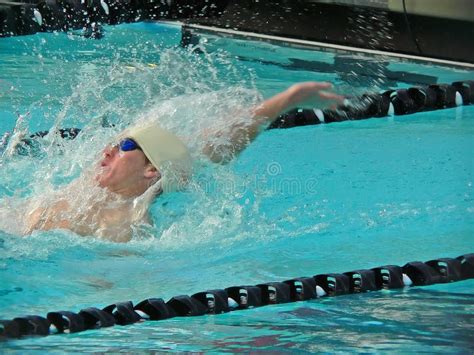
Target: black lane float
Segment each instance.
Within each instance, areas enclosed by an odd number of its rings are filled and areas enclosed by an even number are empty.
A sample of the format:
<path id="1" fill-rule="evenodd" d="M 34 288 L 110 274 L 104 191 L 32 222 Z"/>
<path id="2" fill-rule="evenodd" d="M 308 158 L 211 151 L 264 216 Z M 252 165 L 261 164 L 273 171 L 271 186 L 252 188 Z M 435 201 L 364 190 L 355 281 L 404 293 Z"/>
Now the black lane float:
<path id="1" fill-rule="evenodd" d="M 102 309 L 92 307 L 81 310 L 77 313 L 68 311 L 57 311 L 47 313 L 46 317 L 35 315 L 29 315 L 6 320 L 0 320 L 0 339 L 4 340 L 29 336 L 44 336 L 52 334 L 71 333 L 117 325 L 127 325 L 147 320 L 156 321 L 175 317 L 198 316 L 209 314 L 217 314 L 274 304 L 308 300 L 319 298 L 381 290 L 382 289 L 397 289 L 409 286 L 424 286 L 433 284 L 454 282 L 474 278 L 474 253 L 452 258 L 441 258 L 423 262 L 417 261 L 408 263 L 401 267 L 396 265 L 387 265 L 373 268 L 340 273 L 319 274 L 311 277 L 302 277 L 280 282 L 272 282 L 251 286 L 234 286 L 223 289 L 215 289 L 196 293 L 192 296 L 184 295 L 173 297 L 167 302 L 160 298 L 150 298 L 142 301 L 135 305 L 130 301 L 112 304 Z"/>
<path id="2" fill-rule="evenodd" d="M 280 116 L 270 125 L 268 129 L 281 128 L 290 128 L 300 126 L 322 124 L 352 120 L 359 120 L 371 118 L 379 118 L 394 115 L 404 115 L 414 113 L 474 104 L 474 80 L 456 81 L 451 84 L 440 84 L 402 89 L 385 91 L 381 93 L 368 93 L 360 96 L 347 99 L 347 103 L 334 109 L 318 109 L 296 108 Z"/>
<path id="3" fill-rule="evenodd" d="M 310 125 L 325 124 L 350 120 L 359 120 L 373 118 L 380 118 L 392 115 L 404 115 L 414 113 L 474 104 L 474 80 L 456 81 L 451 84 L 440 84 L 423 87 L 414 87 L 406 89 L 390 90 L 380 93 L 368 93 L 361 96 L 348 99 L 346 104 L 333 109 L 318 109 L 296 108 L 281 115 L 271 123 L 268 129 L 287 128 Z M 50 131 L 39 131 L 22 140 L 13 148 L 18 155 L 36 155 L 41 149 L 40 139 L 48 135 Z M 54 132 L 64 139 L 74 139 L 80 132 L 81 128 L 64 128 Z M 11 134 L 7 132 L 0 140 L 0 154 L 7 148 Z M 103 127 L 112 127 L 110 123 L 104 122 Z"/>

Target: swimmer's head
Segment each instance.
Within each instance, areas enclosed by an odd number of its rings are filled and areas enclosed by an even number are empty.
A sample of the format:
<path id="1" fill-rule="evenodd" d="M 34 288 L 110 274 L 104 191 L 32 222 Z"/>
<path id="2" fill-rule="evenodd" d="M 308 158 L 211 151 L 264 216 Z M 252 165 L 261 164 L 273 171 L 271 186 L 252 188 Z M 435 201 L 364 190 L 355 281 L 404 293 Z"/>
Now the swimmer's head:
<path id="1" fill-rule="evenodd" d="M 146 125 L 133 127 L 125 131 L 121 136 L 132 138 L 138 145 L 150 162 L 159 171 L 161 189 L 165 192 L 175 191 L 185 186 L 192 172 L 192 167 L 191 158 L 188 150 L 182 141 L 172 133 L 162 128 L 155 124 L 148 124 Z"/>
<path id="2" fill-rule="evenodd" d="M 151 186 L 155 187 L 154 191 L 168 192 L 177 190 L 183 187 L 190 177 L 192 168 L 190 155 L 185 145 L 173 134 L 154 124 L 141 125 L 126 130 L 119 135 L 118 144 L 106 147 L 103 159 L 100 163 L 100 170 L 96 178 L 100 186 L 120 195 L 129 196 L 140 196 Z"/>

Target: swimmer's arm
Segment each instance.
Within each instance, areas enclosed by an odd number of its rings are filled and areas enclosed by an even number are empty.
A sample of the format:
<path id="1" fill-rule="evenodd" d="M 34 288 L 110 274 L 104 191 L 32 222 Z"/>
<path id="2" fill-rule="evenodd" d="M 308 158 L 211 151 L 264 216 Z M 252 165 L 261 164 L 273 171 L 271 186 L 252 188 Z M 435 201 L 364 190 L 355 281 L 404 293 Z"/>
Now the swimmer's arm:
<path id="1" fill-rule="evenodd" d="M 44 218 L 43 216 L 44 216 L 46 209 L 44 208 L 36 208 L 27 214 L 25 220 L 25 227 L 23 233 L 23 235 L 29 235 L 35 230 L 41 229 L 41 225 Z"/>
<path id="2" fill-rule="evenodd" d="M 329 91 L 332 89 L 332 84 L 327 82 L 305 82 L 292 85 L 290 88 L 266 100 L 253 110 L 255 124 L 260 125 L 270 123 L 283 113 L 299 105 L 305 104 L 308 101 L 312 101 L 313 106 L 318 103 L 327 107 L 328 104 L 339 103 L 343 100 L 343 97 Z"/>
<path id="3" fill-rule="evenodd" d="M 132 230 L 130 226 L 110 226 L 110 225 L 99 229 L 95 234 L 99 237 L 105 239 L 118 243 L 124 243 L 129 242 L 132 238 Z"/>
<path id="4" fill-rule="evenodd" d="M 343 97 L 330 91 L 332 87 L 331 83 L 319 82 L 304 82 L 292 86 L 286 90 L 266 100 L 252 110 L 253 119 L 249 122 L 242 122 L 232 123 L 230 130 L 225 130 L 228 136 L 226 140 L 228 143 L 224 145 L 216 145 L 211 142 L 205 146 L 204 153 L 209 156 L 213 162 L 224 163 L 229 161 L 252 142 L 264 128 L 272 122 L 283 113 L 297 106 L 310 101 L 322 103 L 326 107 L 331 104 L 342 103 Z M 217 131 L 216 135 L 223 135 Z"/>
<path id="5" fill-rule="evenodd" d="M 72 224 L 70 220 L 64 218 L 60 218 L 61 211 L 68 209 L 70 205 L 65 201 L 59 201 L 48 207 L 39 207 L 34 209 L 27 215 L 26 228 L 24 234 L 28 235 L 32 233 L 36 230 L 42 230 L 46 231 L 56 229 L 67 229 L 84 236 L 94 234 L 101 238 L 120 243 L 130 242 L 133 232 L 129 223 L 120 223 L 127 218 L 121 215 L 111 214 L 106 214 L 102 216 L 98 230 L 94 232 L 93 229 L 77 225 Z"/>
<path id="6" fill-rule="evenodd" d="M 119 243 L 129 242 L 132 238 L 133 234 L 133 226 L 139 224 L 151 224 L 151 220 L 149 214 L 141 215 L 138 217 L 130 219 L 130 211 L 126 209 L 127 210 L 107 210 L 102 214 L 99 229 L 94 234 L 98 237 Z"/>
<path id="7" fill-rule="evenodd" d="M 25 223 L 25 229 L 24 234 L 27 235 L 31 234 L 35 230 L 67 229 L 71 229 L 71 224 L 69 220 L 58 218 L 57 217 L 61 212 L 69 208 L 68 202 L 62 200 L 57 202 L 51 206 L 47 207 L 38 207 L 33 209 L 27 216 Z"/>

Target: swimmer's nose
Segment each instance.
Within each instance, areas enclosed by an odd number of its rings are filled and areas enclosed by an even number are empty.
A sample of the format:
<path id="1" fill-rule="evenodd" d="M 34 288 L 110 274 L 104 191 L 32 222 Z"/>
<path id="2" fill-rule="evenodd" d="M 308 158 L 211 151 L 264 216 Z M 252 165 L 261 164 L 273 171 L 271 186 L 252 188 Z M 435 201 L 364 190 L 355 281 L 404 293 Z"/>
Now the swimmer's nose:
<path id="1" fill-rule="evenodd" d="M 103 156 L 106 157 L 110 157 L 111 153 L 111 150 L 113 148 L 109 145 L 107 145 L 103 150 Z"/>
<path id="2" fill-rule="evenodd" d="M 118 147 L 108 144 L 104 149 L 103 153 L 104 157 L 109 158 L 113 156 L 118 150 Z"/>

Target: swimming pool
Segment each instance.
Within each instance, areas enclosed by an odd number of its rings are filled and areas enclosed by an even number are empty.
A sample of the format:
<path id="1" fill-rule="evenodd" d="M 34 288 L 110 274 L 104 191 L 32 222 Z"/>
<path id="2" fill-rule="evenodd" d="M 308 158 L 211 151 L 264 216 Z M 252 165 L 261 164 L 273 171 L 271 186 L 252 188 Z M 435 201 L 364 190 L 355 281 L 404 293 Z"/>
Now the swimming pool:
<path id="1" fill-rule="evenodd" d="M 119 301 L 172 296 L 240 284 L 254 284 L 328 272 L 338 272 L 447 256 L 454 257 L 472 251 L 473 211 L 473 106 L 402 116 L 264 132 L 238 159 L 226 166 L 215 166 L 200 160 L 194 183 L 187 192 L 175 193 L 156 200 L 152 212 L 156 227 L 139 229 L 134 240 L 124 245 L 88 238 L 82 238 L 65 231 L 40 232 L 23 239 L 12 233 L 0 232 L 0 319 L 64 309 L 77 311 L 88 306 L 103 306 Z M 266 43 L 225 39 L 209 36 L 193 52 L 179 47 L 180 29 L 177 25 L 144 23 L 109 27 L 104 40 L 92 41 L 66 34 L 44 34 L 0 40 L 0 133 L 27 128 L 31 133 L 56 126 L 84 128 L 84 136 L 69 142 L 46 142 L 42 156 L 3 156 L 0 162 L 0 201 L 14 205 L 24 197 L 51 190 L 70 180 L 91 163 L 100 147 L 121 128 L 146 111 L 161 115 L 164 125 L 189 136 L 190 147 L 200 146 L 192 137 L 196 127 L 205 128 L 230 119 L 229 112 L 238 112 L 296 82 L 306 80 L 331 80 L 347 94 L 366 92 L 371 86 L 404 87 L 422 81 L 450 82 L 474 77 L 473 71 L 392 60 L 382 64 L 385 69 L 365 72 L 362 80 L 341 70 L 315 71 L 334 62 L 334 53 L 312 51 Z M 181 318 L 44 338 L 30 338 L 6 343 L 1 346 L 8 350 L 130 351 L 134 350 L 215 351 L 414 351 L 463 352 L 472 350 L 473 280 L 453 284 L 339 297 L 196 318 Z M 15 230 L 11 220 L 1 219 L 2 230 Z M 369 67 L 379 64 L 371 58 L 359 58 Z M 116 128 L 103 127 L 104 122 L 116 124 Z"/>

